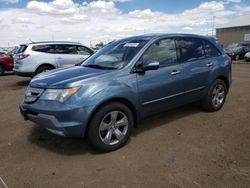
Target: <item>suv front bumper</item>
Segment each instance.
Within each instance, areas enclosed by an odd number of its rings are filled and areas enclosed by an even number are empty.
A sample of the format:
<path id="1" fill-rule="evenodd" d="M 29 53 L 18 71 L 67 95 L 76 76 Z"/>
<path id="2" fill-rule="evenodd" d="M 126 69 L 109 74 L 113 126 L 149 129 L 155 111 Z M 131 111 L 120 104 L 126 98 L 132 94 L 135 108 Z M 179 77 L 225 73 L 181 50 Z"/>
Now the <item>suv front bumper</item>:
<path id="1" fill-rule="evenodd" d="M 47 111 L 34 109 L 29 107 L 29 105 L 25 104 L 20 105 L 20 111 L 24 119 L 25 120 L 29 120 L 35 123 L 53 133 L 61 136 L 72 137 L 84 137 L 86 127 L 87 123 L 87 116 L 88 118 L 87 112 L 83 109 L 82 108 L 63 111 L 62 110 L 58 111 Z"/>

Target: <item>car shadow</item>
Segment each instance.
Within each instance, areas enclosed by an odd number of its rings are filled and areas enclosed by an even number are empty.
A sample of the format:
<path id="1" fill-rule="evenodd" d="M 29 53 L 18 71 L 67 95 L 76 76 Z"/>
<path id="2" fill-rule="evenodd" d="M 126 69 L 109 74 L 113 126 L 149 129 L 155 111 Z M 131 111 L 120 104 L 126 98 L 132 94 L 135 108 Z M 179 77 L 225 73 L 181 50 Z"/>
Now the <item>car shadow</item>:
<path id="1" fill-rule="evenodd" d="M 95 150 L 87 143 L 86 139 L 80 138 L 67 138 L 55 135 L 45 130 L 38 126 L 34 125 L 29 136 L 28 135 L 28 140 L 30 143 L 46 149 L 53 152 L 63 155 L 75 155 L 89 153 L 95 155 L 104 154 Z M 139 123 L 137 128 L 133 132 L 132 136 L 136 136 L 145 131 L 149 131 L 154 128 L 162 126 L 168 126 L 172 122 L 176 121 L 178 119 L 183 118 L 189 116 L 193 114 L 202 112 L 200 107 L 196 104 L 190 104 L 158 114 L 146 118 Z"/>
<path id="2" fill-rule="evenodd" d="M 63 155 L 74 155 L 87 153 L 98 154 L 100 154 L 92 148 L 90 147 L 85 138 L 67 138 L 55 135 L 42 128 L 35 125 L 34 125 L 29 136 L 28 135 L 28 140 L 30 143 L 46 149 L 53 152 Z"/>
<path id="3" fill-rule="evenodd" d="M 16 85 L 21 86 L 28 86 L 31 80 L 32 79 L 26 79 L 28 80 L 23 80 L 16 82 Z"/>
<path id="4" fill-rule="evenodd" d="M 141 133 L 145 131 L 149 131 L 151 129 L 162 126 L 166 126 L 172 122 L 177 121 L 175 120 L 180 119 L 189 116 L 193 114 L 200 113 L 204 113 L 201 108 L 199 104 L 195 103 L 190 104 L 186 105 L 176 108 L 157 114 L 153 115 L 142 120 L 138 123 L 137 127 L 133 133 L 132 136 L 136 136 Z"/>

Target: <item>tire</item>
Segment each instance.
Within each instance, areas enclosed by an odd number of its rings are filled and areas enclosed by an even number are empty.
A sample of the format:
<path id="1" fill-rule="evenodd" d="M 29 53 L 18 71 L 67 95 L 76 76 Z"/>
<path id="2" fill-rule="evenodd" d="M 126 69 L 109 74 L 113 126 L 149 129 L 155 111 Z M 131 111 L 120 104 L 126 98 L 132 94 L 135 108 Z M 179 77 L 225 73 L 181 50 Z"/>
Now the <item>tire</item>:
<path id="1" fill-rule="evenodd" d="M 235 60 L 239 60 L 240 58 L 240 56 L 238 55 L 236 55 Z"/>
<path id="2" fill-rule="evenodd" d="M 53 66 L 45 65 L 40 67 L 39 67 L 36 72 L 36 75 L 42 73 L 42 72 L 46 72 L 46 71 L 54 69 L 54 67 Z"/>
<path id="3" fill-rule="evenodd" d="M 206 111 L 213 112 L 220 110 L 223 106 L 226 99 L 227 93 L 227 89 L 226 85 L 224 81 L 219 79 L 216 79 L 211 86 L 207 94 L 203 100 L 202 102 L 202 106 Z"/>
<path id="4" fill-rule="evenodd" d="M 0 66 L 0 76 L 4 75 L 5 70 L 3 66 L 1 64 Z"/>
<path id="5" fill-rule="evenodd" d="M 126 144 L 130 136 L 134 126 L 134 118 L 132 113 L 130 109 L 126 106 L 117 102 L 113 102 L 115 103 L 110 103 L 102 107 L 96 112 L 91 120 L 87 132 L 87 136 L 90 144 L 100 151 L 104 152 L 108 152 L 116 150 L 120 148 Z"/>

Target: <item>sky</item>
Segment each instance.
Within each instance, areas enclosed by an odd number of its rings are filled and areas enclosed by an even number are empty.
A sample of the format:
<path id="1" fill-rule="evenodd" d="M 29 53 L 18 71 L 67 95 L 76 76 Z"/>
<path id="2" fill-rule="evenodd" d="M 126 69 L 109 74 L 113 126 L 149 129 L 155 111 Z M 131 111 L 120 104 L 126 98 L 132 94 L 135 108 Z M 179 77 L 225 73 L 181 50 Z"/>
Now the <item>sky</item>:
<path id="1" fill-rule="evenodd" d="M 134 35 L 138 35 L 146 33 L 192 33 L 204 35 L 212 35 L 213 22 L 217 28 L 241 15 L 250 14 L 250 0 L 188 0 L 92 0 L 41 0 L 37 1 L 17 0 L 0 0 L 0 46 L 12 46 L 33 41 L 65 40 L 70 41 L 80 42 L 88 46 L 95 44 L 101 41 L 106 42 Z"/>

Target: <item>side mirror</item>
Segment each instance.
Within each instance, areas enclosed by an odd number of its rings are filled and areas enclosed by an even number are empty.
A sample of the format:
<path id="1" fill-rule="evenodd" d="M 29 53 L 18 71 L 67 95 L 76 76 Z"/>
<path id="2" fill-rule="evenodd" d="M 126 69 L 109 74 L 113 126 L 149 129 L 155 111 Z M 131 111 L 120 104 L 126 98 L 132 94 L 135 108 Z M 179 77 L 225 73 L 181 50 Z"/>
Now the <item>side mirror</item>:
<path id="1" fill-rule="evenodd" d="M 143 65 L 143 71 L 154 70 L 155 70 L 159 69 L 160 65 L 161 64 L 157 61 L 152 61 L 148 62 L 145 62 Z"/>

